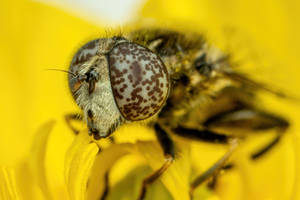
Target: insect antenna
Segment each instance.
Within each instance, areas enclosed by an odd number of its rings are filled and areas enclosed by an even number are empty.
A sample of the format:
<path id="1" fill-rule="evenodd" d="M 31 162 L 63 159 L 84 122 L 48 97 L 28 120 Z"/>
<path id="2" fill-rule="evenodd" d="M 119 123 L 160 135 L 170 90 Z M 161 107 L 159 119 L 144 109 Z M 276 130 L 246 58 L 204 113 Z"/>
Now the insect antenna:
<path id="1" fill-rule="evenodd" d="M 70 74 L 75 78 L 77 78 L 77 75 L 69 71 L 60 69 L 45 69 L 48 71 L 57 71 L 64 72 Z"/>

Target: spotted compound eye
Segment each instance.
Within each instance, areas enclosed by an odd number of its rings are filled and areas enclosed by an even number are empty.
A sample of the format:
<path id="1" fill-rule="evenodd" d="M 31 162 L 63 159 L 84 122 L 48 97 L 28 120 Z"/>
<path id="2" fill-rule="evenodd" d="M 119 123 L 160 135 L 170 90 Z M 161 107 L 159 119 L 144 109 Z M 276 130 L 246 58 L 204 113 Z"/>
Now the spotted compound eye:
<path id="1" fill-rule="evenodd" d="M 131 121 L 134 121 L 146 119 L 157 113 L 163 105 L 168 95 L 169 85 L 169 79 L 166 67 L 157 55 L 146 48 L 137 44 L 128 42 L 124 42 L 117 45 L 110 51 L 109 56 L 110 76 L 112 88 L 115 100 L 120 111 L 124 118 Z"/>

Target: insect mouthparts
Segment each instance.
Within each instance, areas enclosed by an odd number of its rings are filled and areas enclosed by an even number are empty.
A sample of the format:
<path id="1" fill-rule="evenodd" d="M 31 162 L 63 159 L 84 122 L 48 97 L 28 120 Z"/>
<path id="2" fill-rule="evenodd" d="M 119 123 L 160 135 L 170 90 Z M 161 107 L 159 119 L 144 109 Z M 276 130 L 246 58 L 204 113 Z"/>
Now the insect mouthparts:
<path id="1" fill-rule="evenodd" d="M 89 135 L 93 135 L 93 136 L 95 140 L 100 140 L 98 139 L 105 138 L 102 136 L 100 136 L 104 134 L 100 134 L 98 129 L 94 128 L 90 128 L 89 131 Z"/>

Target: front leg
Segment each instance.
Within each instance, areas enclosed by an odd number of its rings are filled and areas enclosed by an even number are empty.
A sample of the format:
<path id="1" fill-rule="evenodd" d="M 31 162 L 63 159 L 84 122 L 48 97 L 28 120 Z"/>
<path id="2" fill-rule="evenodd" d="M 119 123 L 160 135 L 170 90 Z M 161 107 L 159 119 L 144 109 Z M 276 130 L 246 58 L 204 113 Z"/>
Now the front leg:
<path id="1" fill-rule="evenodd" d="M 240 131 L 242 130 L 245 134 L 249 134 L 267 130 L 276 129 L 276 136 L 267 144 L 256 152 L 252 153 L 250 157 L 252 160 L 256 160 L 264 155 L 272 149 L 280 140 L 283 135 L 286 131 L 289 126 L 289 122 L 282 118 L 273 114 L 258 110 L 254 108 L 245 108 L 243 109 L 235 110 L 225 113 L 221 113 L 208 119 L 204 124 L 208 129 L 213 130 L 217 128 L 225 130 L 229 128 L 229 131 L 233 131 L 233 127 L 234 128 Z"/>
<path id="2" fill-rule="evenodd" d="M 72 130 L 75 135 L 77 135 L 80 131 L 72 125 L 72 121 L 83 121 L 83 117 L 82 114 L 78 113 L 71 113 L 67 114 L 64 116 L 67 126 Z"/>
<path id="3" fill-rule="evenodd" d="M 207 129 L 201 130 L 187 128 L 180 126 L 177 127 L 172 129 L 172 132 L 177 135 L 182 137 L 211 143 L 222 144 L 229 144 L 229 150 L 215 163 L 209 169 L 199 176 L 192 182 L 190 190 L 191 199 L 192 199 L 193 191 L 200 185 L 205 181 L 211 178 L 212 178 L 212 182 L 208 185 L 214 185 L 215 182 L 220 171 L 220 170 L 224 169 L 225 166 L 230 166 L 226 164 L 229 158 L 237 147 L 238 145 L 238 138 L 236 138 L 232 136 L 228 136 L 224 134 L 214 132 Z"/>
<path id="4" fill-rule="evenodd" d="M 140 194 L 138 198 L 138 200 L 141 200 L 145 198 L 147 187 L 160 177 L 169 167 L 174 160 L 175 156 L 174 149 L 174 144 L 172 140 L 165 130 L 158 124 L 155 124 L 154 127 L 156 135 L 156 136 L 160 144 L 163 149 L 165 160 L 163 164 L 159 169 L 155 171 L 150 175 L 143 180 L 143 182 Z"/>
<path id="5" fill-rule="evenodd" d="M 192 198 L 193 192 L 194 190 L 205 181 L 209 179 L 210 178 L 212 178 L 212 183 L 214 186 L 214 184 L 219 173 L 223 168 L 230 157 L 236 149 L 238 146 L 238 138 L 233 138 L 228 142 L 229 144 L 229 149 L 221 158 L 202 174 L 195 179 L 192 183 L 190 189 L 190 194 Z"/>

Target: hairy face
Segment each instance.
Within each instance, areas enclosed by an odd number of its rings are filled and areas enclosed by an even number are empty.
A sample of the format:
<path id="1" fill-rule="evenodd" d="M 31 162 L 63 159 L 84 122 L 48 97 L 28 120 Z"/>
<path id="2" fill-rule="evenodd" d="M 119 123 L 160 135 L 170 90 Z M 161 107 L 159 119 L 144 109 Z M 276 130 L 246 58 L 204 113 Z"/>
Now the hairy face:
<path id="1" fill-rule="evenodd" d="M 115 102 L 110 82 L 108 62 L 104 51 L 109 51 L 110 45 L 114 43 L 114 41 L 110 39 L 98 39 L 90 42 L 83 46 L 74 57 L 69 71 L 76 75 L 76 77 L 69 75 L 69 85 L 73 96 L 76 102 L 82 110 L 89 130 L 89 133 L 93 135 L 95 139 L 104 138 L 108 136 L 120 125 L 123 120 Z M 98 52 L 100 48 L 104 52 Z"/>

